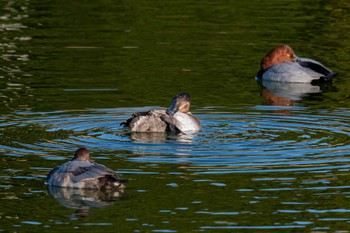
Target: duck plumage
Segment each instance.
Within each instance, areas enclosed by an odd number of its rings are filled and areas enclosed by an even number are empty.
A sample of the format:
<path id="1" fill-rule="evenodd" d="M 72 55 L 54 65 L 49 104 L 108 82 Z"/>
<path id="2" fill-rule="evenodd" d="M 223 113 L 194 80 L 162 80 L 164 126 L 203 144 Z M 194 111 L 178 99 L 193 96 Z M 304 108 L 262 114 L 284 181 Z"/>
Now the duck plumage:
<path id="1" fill-rule="evenodd" d="M 201 126 L 200 122 L 190 111 L 190 98 L 189 94 L 185 92 L 181 92 L 172 99 L 170 108 L 166 109 L 153 109 L 146 112 L 142 112 L 134 113 L 131 118 L 120 124 L 130 128 L 131 132 L 173 132 L 177 133 L 184 132 L 195 132 L 200 130 Z"/>
<path id="2" fill-rule="evenodd" d="M 62 187 L 72 188 L 87 189 L 121 189 L 125 187 L 126 180 L 120 179 L 116 173 L 112 170 L 101 164 L 96 163 L 90 159 L 90 154 L 86 148 L 81 148 L 76 151 L 73 159 L 50 171 L 47 177 L 47 185 Z"/>
<path id="3" fill-rule="evenodd" d="M 319 62 L 315 60 L 307 58 L 301 58 L 297 57 L 291 47 L 287 45 L 282 45 L 276 47 L 266 54 L 262 60 L 260 65 L 260 69 L 257 75 L 257 80 L 274 81 L 283 82 L 306 83 L 330 82 L 336 74 L 325 66 Z"/>

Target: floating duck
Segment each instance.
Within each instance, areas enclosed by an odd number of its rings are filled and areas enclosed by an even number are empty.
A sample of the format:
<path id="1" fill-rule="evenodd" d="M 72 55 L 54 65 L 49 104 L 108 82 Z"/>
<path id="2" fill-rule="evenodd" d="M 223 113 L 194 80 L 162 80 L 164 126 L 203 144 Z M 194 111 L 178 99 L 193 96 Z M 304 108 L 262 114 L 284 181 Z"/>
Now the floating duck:
<path id="1" fill-rule="evenodd" d="M 81 148 L 76 151 L 73 159 L 50 171 L 47 177 L 47 185 L 52 186 L 64 187 L 68 188 L 89 189 L 123 189 L 127 180 L 123 180 L 119 178 L 117 174 L 112 170 L 106 167 L 91 160 L 89 152 L 86 148 Z"/>
<path id="2" fill-rule="evenodd" d="M 166 109 L 153 109 L 146 112 L 142 112 L 134 113 L 131 118 L 120 124 L 130 128 L 131 132 L 172 132 L 176 133 L 185 132 L 196 132 L 200 130 L 201 126 L 200 122 L 190 111 L 190 95 L 186 92 L 181 92 L 172 99 L 170 108 Z"/>
<path id="3" fill-rule="evenodd" d="M 272 81 L 284 82 L 301 83 L 315 83 L 330 82 L 336 74 L 319 62 L 312 59 L 306 58 L 301 58 L 297 57 L 291 47 L 287 45 L 282 45 L 276 47 L 269 52 L 264 57 L 261 62 L 260 69 L 257 75 L 257 80 Z"/>

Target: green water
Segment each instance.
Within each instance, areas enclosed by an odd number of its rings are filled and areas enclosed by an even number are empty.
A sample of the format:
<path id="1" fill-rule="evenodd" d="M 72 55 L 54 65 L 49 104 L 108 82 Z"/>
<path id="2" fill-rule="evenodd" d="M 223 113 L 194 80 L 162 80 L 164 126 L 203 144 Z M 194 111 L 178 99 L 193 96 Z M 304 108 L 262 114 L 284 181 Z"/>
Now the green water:
<path id="1" fill-rule="evenodd" d="M 199 106 L 226 106 L 259 103 L 258 87 L 253 79 L 258 69 L 261 57 L 276 44 L 289 43 L 300 56 L 311 57 L 319 60 L 340 73 L 337 82 L 342 89 L 347 82 L 347 50 L 346 39 L 349 35 L 348 30 L 343 29 L 346 25 L 346 3 L 308 3 L 299 1 L 277 2 L 264 2 L 256 1 L 245 3 L 237 1 L 219 2 L 204 1 L 200 3 L 184 1 L 168 2 L 156 2 L 148 1 L 77 3 L 31 1 L 5 4 L 2 11 L 4 15 L 9 14 L 4 22 L 3 37 L 3 70 L 1 86 L 4 97 L 3 111 L 10 112 L 21 110 L 43 111 L 51 110 L 141 106 L 162 105 L 177 92 L 184 89 L 191 93 Z M 332 93 L 334 99 L 343 100 L 345 95 Z M 101 89 L 100 91 L 84 92 L 85 89 Z M 12 8 L 16 12 L 11 14 L 7 8 Z M 11 87 L 10 83 L 20 85 Z"/>
<path id="2" fill-rule="evenodd" d="M 348 126 L 350 122 L 349 31 L 350 4 L 346 1 L 235 1 L 59 1 L 16 0 L 0 2 L 0 165 L 0 231 L 9 232 L 215 232 L 223 231 L 248 232 L 349 232 L 350 224 L 349 189 L 350 151 Z M 107 165 L 130 180 L 126 190 L 120 197 L 107 200 L 106 207 L 83 204 L 84 214 L 50 196 L 44 183 L 49 170 L 68 160 L 79 146 L 88 146 L 97 162 Z M 332 86 L 322 87 L 322 91 L 303 95 L 299 100 L 288 101 L 289 106 L 271 106 L 271 93 L 263 91 L 255 80 L 262 56 L 273 47 L 280 44 L 289 44 L 298 56 L 316 59 L 338 73 Z M 171 135 L 138 135 L 121 128 L 119 124 L 134 112 L 157 106 L 168 106 L 172 97 L 181 90 L 191 93 L 192 111 L 202 122 L 203 130 L 192 137 L 182 137 Z"/>

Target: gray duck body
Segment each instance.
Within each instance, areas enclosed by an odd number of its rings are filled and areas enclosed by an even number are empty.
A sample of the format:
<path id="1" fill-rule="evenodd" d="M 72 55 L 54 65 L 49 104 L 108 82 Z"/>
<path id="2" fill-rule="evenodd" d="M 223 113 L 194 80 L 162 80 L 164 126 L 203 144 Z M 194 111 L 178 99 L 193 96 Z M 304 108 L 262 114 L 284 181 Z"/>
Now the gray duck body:
<path id="1" fill-rule="evenodd" d="M 81 148 L 76 151 L 75 156 L 72 160 L 65 163 L 60 166 L 55 168 L 51 170 L 47 177 L 47 185 L 52 186 L 72 188 L 85 189 L 123 189 L 125 186 L 126 180 L 120 179 L 116 173 L 112 170 L 101 164 L 96 163 L 90 159 L 89 153 L 86 148 Z"/>
<path id="2" fill-rule="evenodd" d="M 130 128 L 131 132 L 173 132 L 177 133 L 196 132 L 200 130 L 201 126 L 200 122 L 190 111 L 190 97 L 187 92 L 183 92 L 178 94 L 172 99 L 170 108 L 166 109 L 153 109 L 146 112 L 142 112 L 134 113 L 131 118 L 120 124 Z"/>

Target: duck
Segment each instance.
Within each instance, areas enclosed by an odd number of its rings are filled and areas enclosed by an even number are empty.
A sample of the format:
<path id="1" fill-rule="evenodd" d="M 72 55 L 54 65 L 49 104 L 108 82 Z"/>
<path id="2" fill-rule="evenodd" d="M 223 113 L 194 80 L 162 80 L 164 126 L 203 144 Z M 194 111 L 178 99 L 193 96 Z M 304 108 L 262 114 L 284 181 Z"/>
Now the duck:
<path id="1" fill-rule="evenodd" d="M 333 78 L 336 74 L 331 70 L 319 62 L 315 60 L 308 58 L 300 58 L 296 55 L 291 47 L 287 45 L 281 45 L 274 48 L 268 53 L 264 56 L 260 64 L 260 69 L 257 75 L 256 79 L 259 81 L 265 80 L 266 81 L 273 81 L 295 83 L 310 83 L 315 84 L 319 83 L 332 82 Z"/>
<path id="2" fill-rule="evenodd" d="M 132 117 L 125 121 L 120 124 L 126 127 L 130 128 L 130 132 L 170 132 L 178 134 L 181 133 L 198 132 L 201 128 L 201 124 L 198 118 L 193 115 L 190 111 L 190 95 L 186 92 L 181 92 L 172 98 L 170 106 L 168 109 L 162 108 L 156 109 L 152 109 L 146 112 L 139 112 L 132 114 Z"/>
<path id="3" fill-rule="evenodd" d="M 106 190 L 117 189 L 121 190 L 125 188 L 125 184 L 127 180 L 120 179 L 116 173 L 111 169 L 101 164 L 95 162 L 91 160 L 89 151 L 84 147 L 77 150 L 76 149 L 73 159 L 51 170 L 47 176 L 46 185 L 51 186 L 69 188 L 83 189 Z"/>

